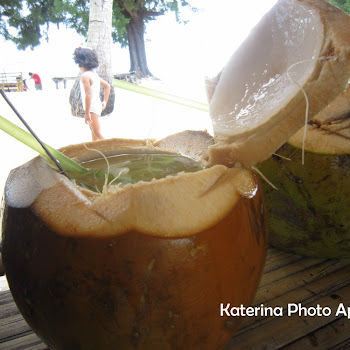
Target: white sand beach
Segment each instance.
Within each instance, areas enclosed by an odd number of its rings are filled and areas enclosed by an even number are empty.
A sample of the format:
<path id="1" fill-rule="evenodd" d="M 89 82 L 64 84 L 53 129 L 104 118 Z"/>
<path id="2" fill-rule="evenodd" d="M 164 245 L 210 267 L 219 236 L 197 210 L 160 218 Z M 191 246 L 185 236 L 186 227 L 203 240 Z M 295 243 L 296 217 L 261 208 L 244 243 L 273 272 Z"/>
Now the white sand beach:
<path id="1" fill-rule="evenodd" d="M 111 115 L 101 118 L 102 131 L 106 138 L 149 138 L 158 139 L 176 132 L 188 129 L 201 130 L 207 129 L 211 133 L 211 124 L 208 113 L 136 93 L 121 89 L 115 88 L 116 98 L 114 111 Z M 90 130 L 82 118 L 71 116 L 69 100 L 70 86 L 66 89 L 49 89 L 40 91 L 16 92 L 7 93 L 8 97 L 16 108 L 42 141 L 55 148 L 91 140 Z M 1 161 L 0 180 L 0 187 L 3 188 L 9 171 L 15 167 L 38 155 L 34 151 L 0 130 Z M 0 115 L 24 129 L 25 128 L 5 101 L 0 96 Z M 152 82 L 147 83 L 153 88 L 166 89 L 162 82 Z"/>

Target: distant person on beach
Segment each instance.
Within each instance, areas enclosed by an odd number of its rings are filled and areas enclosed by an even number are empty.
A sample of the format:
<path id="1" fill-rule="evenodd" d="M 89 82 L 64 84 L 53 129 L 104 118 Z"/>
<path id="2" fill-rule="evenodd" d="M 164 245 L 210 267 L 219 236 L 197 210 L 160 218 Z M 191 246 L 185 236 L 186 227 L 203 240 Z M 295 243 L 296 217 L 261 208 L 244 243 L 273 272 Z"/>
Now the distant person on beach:
<path id="1" fill-rule="evenodd" d="M 42 90 L 42 84 L 40 76 L 36 73 L 29 72 L 29 74 L 30 78 L 34 80 L 35 88 L 37 90 Z"/>
<path id="2" fill-rule="evenodd" d="M 99 118 L 102 112 L 106 107 L 109 98 L 110 90 L 110 85 L 106 81 L 99 77 L 95 70 L 99 64 L 95 51 L 87 48 L 76 48 L 73 55 L 74 60 L 79 66 L 82 73 L 81 77 L 80 86 L 83 106 L 85 113 L 85 123 L 89 125 L 92 133 L 92 140 L 104 139 L 101 133 L 100 121 Z M 100 97 L 100 88 L 104 87 L 104 97 L 102 103 Z"/>

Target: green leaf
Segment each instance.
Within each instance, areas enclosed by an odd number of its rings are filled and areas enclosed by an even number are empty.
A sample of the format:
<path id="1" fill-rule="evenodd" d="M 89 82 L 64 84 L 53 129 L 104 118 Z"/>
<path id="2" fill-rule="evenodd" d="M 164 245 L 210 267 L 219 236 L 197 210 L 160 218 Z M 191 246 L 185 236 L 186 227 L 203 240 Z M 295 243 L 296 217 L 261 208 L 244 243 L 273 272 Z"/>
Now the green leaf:
<path id="1" fill-rule="evenodd" d="M 34 150 L 44 157 L 48 160 L 50 159 L 44 150 L 34 137 L 29 133 L 19 127 L 0 115 L 0 129 L 4 131 L 10 135 Z M 87 173 L 89 170 L 57 150 L 45 144 L 47 148 L 58 161 L 65 170 L 75 173 L 81 173 L 79 174 Z"/>
<path id="2" fill-rule="evenodd" d="M 157 90 L 141 86 L 135 84 L 120 80 L 114 78 L 113 85 L 115 87 L 125 89 L 131 91 L 149 96 L 160 99 L 170 102 L 186 106 L 192 108 L 204 111 L 204 112 L 208 112 L 209 110 L 208 104 L 189 99 Z"/>

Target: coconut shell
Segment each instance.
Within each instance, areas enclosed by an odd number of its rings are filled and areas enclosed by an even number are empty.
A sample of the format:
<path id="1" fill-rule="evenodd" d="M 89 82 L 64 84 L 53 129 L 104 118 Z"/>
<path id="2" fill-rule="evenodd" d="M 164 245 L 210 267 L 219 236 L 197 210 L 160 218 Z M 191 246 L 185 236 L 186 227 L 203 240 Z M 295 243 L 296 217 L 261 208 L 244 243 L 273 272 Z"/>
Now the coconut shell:
<path id="1" fill-rule="evenodd" d="M 259 169 L 277 189 L 272 188 L 268 183 L 263 183 L 263 187 L 269 218 L 269 236 L 270 244 L 277 248 L 297 254 L 307 256 L 321 258 L 350 258 L 350 155 L 319 154 L 306 151 L 304 165 L 302 165 L 302 150 L 286 143 L 274 156 L 259 165 Z"/>
<path id="2" fill-rule="evenodd" d="M 7 182 L 3 223 L 3 258 L 6 274 L 12 294 L 20 311 L 30 326 L 50 348 L 58 350 L 95 349 L 112 350 L 143 349 L 221 349 L 235 333 L 242 319 L 220 315 L 220 303 L 229 303 L 233 306 L 252 304 L 262 273 L 266 254 L 267 241 L 264 205 L 256 179 L 249 171 L 218 166 L 191 174 L 183 174 L 147 183 L 139 183 L 104 194 L 92 194 L 88 189 L 80 192 L 38 158 L 12 172 Z M 46 183 L 33 201 L 20 201 L 23 171 L 27 174 L 26 186 L 37 191 L 38 182 Z M 88 147 L 111 152 L 113 141 L 125 149 L 126 139 L 91 143 Z M 79 155 L 79 149 L 86 160 L 89 156 L 87 149 L 78 145 L 65 148 L 65 153 Z M 140 147 L 142 141 L 131 141 L 131 148 Z M 155 146 L 144 143 L 145 150 Z M 226 203 L 224 210 L 219 203 Z"/>
<path id="3" fill-rule="evenodd" d="M 315 117 L 306 128 L 302 128 L 289 139 L 287 143 L 268 160 L 258 165 L 261 172 L 276 186 L 277 190 L 264 182 L 263 187 L 269 214 L 270 243 L 278 248 L 302 255 L 323 258 L 350 258 L 350 137 L 348 137 L 350 129 L 350 89 L 347 88 L 319 113 Z"/>

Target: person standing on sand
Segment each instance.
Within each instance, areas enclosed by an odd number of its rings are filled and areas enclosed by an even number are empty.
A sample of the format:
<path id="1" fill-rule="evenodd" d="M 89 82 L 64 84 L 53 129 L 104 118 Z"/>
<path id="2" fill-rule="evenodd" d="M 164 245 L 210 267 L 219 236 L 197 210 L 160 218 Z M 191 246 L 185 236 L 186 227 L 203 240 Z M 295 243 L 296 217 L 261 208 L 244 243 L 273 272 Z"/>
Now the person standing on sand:
<path id="1" fill-rule="evenodd" d="M 80 86 L 83 106 L 85 113 L 85 123 L 89 125 L 92 133 L 92 141 L 99 140 L 104 138 L 101 132 L 100 122 L 99 118 L 102 112 L 106 107 L 110 92 L 110 85 L 105 80 L 101 79 L 95 71 L 99 63 L 95 51 L 87 48 L 80 48 L 75 49 L 73 56 L 75 63 L 78 64 L 82 73 L 81 77 Z M 100 97 L 100 88 L 104 87 L 104 97 L 102 103 Z"/>
<path id="2" fill-rule="evenodd" d="M 29 74 L 30 78 L 34 80 L 35 88 L 37 90 L 42 90 L 42 84 L 40 76 L 36 73 L 29 72 Z"/>

